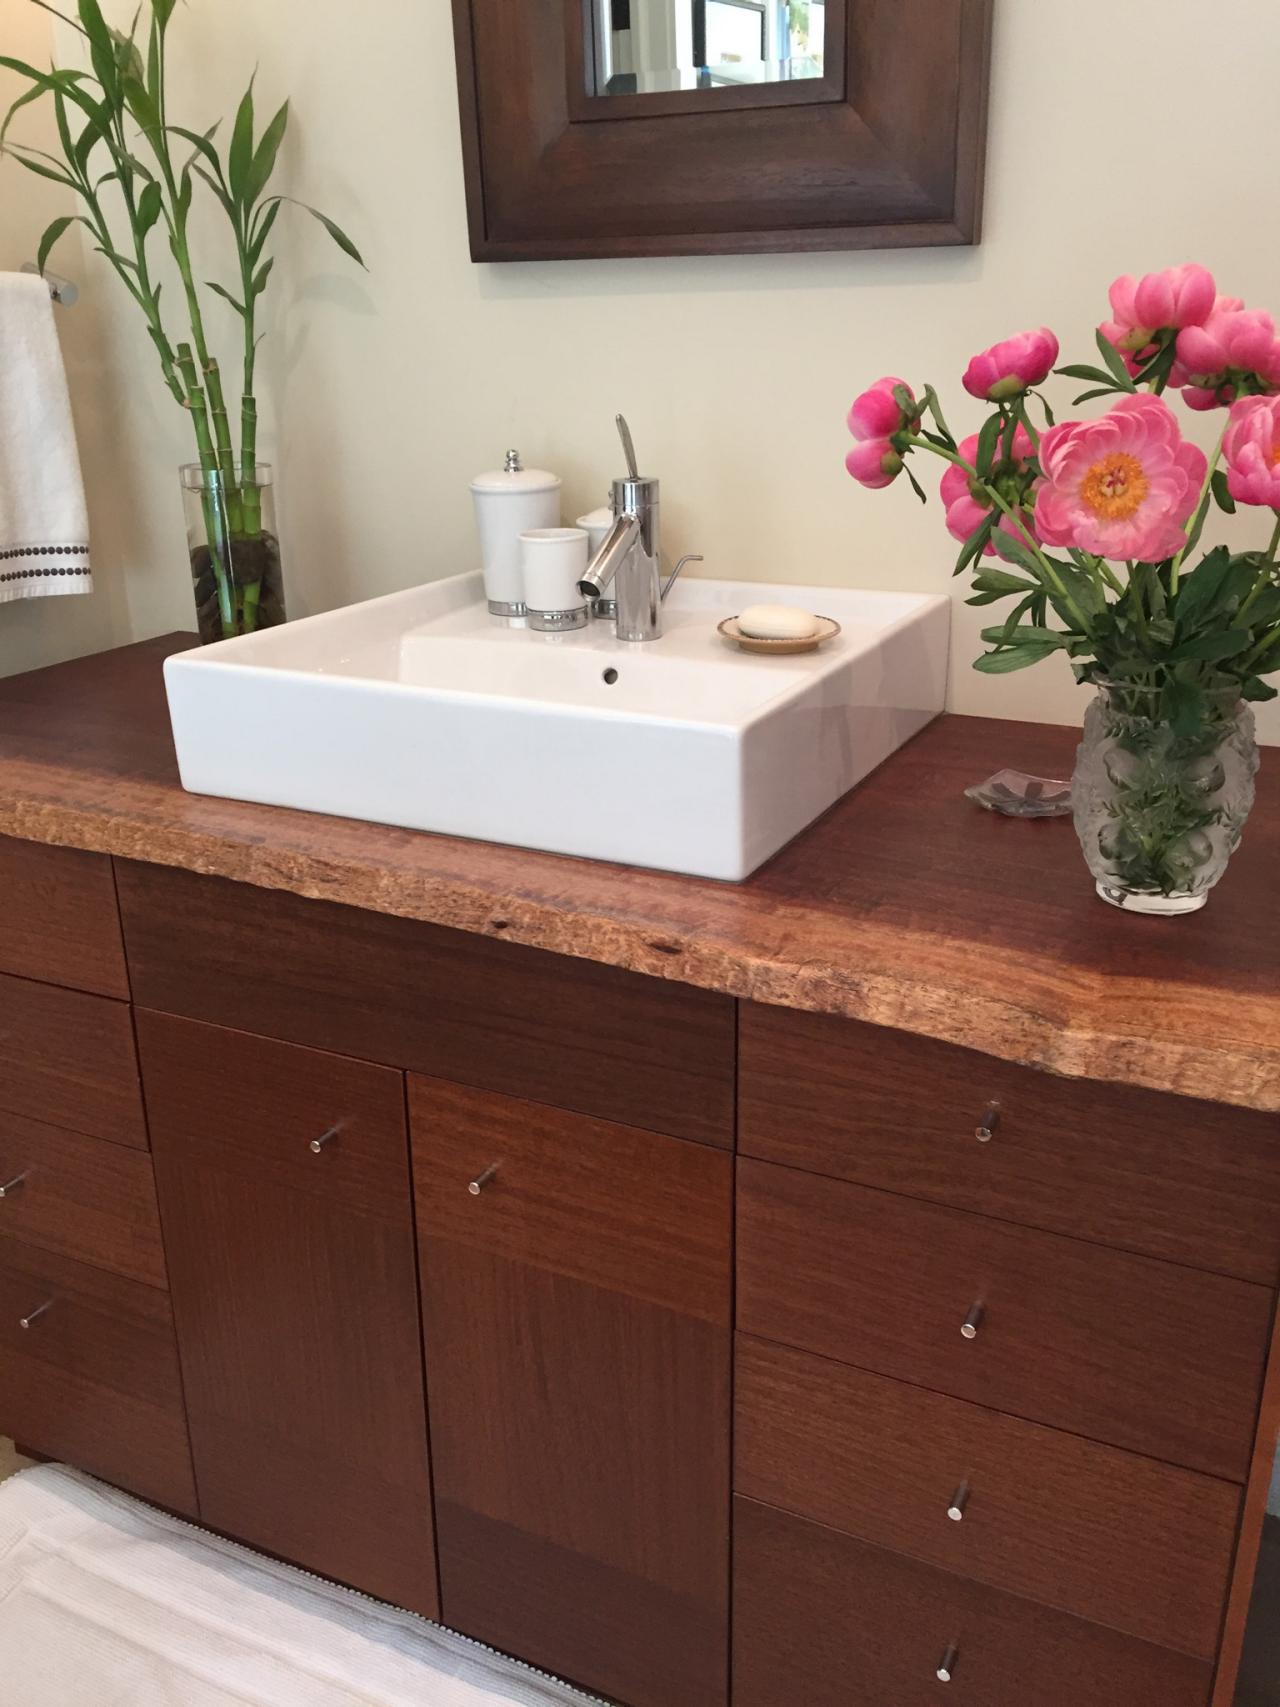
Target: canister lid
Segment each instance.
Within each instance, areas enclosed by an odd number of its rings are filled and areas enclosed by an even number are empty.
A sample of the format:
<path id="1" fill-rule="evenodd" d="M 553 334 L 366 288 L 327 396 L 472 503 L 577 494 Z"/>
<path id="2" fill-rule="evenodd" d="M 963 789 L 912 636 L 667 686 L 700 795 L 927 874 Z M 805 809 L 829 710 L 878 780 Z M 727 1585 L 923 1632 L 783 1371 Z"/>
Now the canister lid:
<path id="1" fill-rule="evenodd" d="M 559 489 L 562 484 L 560 477 L 546 470 L 522 468 L 519 451 L 509 450 L 506 457 L 506 468 L 480 474 L 471 482 L 471 491 L 483 493 L 536 493 Z"/>

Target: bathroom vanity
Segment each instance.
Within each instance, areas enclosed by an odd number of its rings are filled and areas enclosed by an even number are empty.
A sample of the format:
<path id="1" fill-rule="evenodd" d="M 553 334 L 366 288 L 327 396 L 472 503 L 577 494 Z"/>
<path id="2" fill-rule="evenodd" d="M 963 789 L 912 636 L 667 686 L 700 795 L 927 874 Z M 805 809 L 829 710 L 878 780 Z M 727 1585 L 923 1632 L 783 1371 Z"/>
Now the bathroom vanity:
<path id="1" fill-rule="evenodd" d="M 1203 916 L 1170 924 L 1114 913 L 1094 898 L 1069 824 L 998 821 L 965 804 L 962 788 L 1004 763 L 1065 775 L 1072 732 L 949 716 L 934 723 L 747 883 L 734 886 L 183 794 L 177 780 L 160 670 L 178 637 L 0 684 L 0 1431 L 248 1544 L 427 1615 L 630 1707 L 906 1707 L 952 1699 L 982 1707 L 1230 1707 L 1280 1413 L 1280 1364 L 1271 1356 L 1280 1258 L 1280 934 L 1268 884 L 1280 851 L 1280 792 L 1269 764 L 1244 848 Z"/>

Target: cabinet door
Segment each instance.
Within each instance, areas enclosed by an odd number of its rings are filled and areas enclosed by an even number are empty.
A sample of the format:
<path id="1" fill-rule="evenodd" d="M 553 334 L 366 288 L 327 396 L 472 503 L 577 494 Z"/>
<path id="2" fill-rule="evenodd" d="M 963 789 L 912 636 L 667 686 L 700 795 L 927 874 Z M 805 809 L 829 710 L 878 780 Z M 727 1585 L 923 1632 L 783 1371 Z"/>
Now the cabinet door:
<path id="1" fill-rule="evenodd" d="M 385 1069 L 204 1025 L 141 1012 L 138 1027 L 202 1519 L 209 1525 L 319 1573 L 430 1616 L 438 1612 L 403 1077 Z"/>
<path id="2" fill-rule="evenodd" d="M 443 1616 L 448 1624 L 632 1707 L 712 1707 L 726 1699 L 729 1463 L 731 1157 L 714 1149 L 433 1080 L 410 1078 L 410 1102 L 424 1299 Z"/>

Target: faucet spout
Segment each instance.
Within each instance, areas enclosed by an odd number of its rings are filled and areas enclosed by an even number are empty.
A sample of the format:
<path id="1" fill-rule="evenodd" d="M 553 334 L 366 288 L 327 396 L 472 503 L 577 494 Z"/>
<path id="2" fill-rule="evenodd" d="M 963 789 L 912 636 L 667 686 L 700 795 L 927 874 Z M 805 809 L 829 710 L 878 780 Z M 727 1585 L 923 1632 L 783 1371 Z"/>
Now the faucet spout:
<path id="1" fill-rule="evenodd" d="M 579 591 L 590 599 L 598 598 L 609 588 L 622 565 L 627 559 L 639 536 L 641 523 L 637 514 L 620 514 L 579 583 Z"/>

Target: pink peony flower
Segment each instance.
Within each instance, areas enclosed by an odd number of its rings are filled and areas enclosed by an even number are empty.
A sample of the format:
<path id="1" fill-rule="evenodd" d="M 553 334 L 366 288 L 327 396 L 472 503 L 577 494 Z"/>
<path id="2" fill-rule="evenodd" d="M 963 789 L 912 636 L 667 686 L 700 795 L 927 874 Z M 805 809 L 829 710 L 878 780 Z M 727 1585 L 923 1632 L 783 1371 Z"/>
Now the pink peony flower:
<path id="1" fill-rule="evenodd" d="M 1235 378 L 1241 373 L 1258 375 L 1266 385 L 1280 385 L 1280 343 L 1273 318 L 1263 311 L 1243 309 L 1236 299 L 1219 299 L 1214 311 L 1203 325 L 1188 326 L 1179 333 L 1176 352 L 1188 386 L 1183 398 L 1192 408 L 1207 409 L 1231 402 L 1236 394 Z"/>
<path id="2" fill-rule="evenodd" d="M 1160 272 L 1146 275 L 1139 280 L 1127 274 L 1117 278 L 1110 287 L 1109 296 L 1114 320 L 1108 325 L 1118 328 L 1120 336 L 1113 337 L 1109 328 L 1104 328 L 1105 333 L 1122 353 L 1135 353 L 1149 345 L 1157 332 L 1167 328 L 1179 329 L 1204 323 L 1211 316 L 1216 300 L 1216 286 L 1212 275 L 1201 265 L 1188 263 Z"/>
<path id="3" fill-rule="evenodd" d="M 1232 497 L 1242 503 L 1280 509 L 1280 397 L 1245 397 L 1232 406 L 1224 441 L 1224 453 L 1228 467 L 1228 486 Z"/>
<path id="4" fill-rule="evenodd" d="M 961 541 L 967 540 L 988 516 L 991 506 L 985 495 L 975 495 L 971 487 L 970 478 L 962 468 L 950 463 L 942 476 L 940 490 L 941 498 L 946 510 L 946 525 L 952 536 Z M 1033 454 L 1034 445 L 1026 431 L 1020 425 L 1015 433 L 1014 452 L 1017 471 L 1024 472 L 1027 458 Z M 975 463 L 979 440 L 975 433 L 958 446 L 960 456 L 972 467 Z M 1008 531 L 1010 525 L 1007 517 L 1003 517 L 998 528 Z M 1029 518 L 1024 518 L 1029 532 L 1035 533 Z M 1000 550 L 997 542 L 991 549 Z"/>
<path id="5" fill-rule="evenodd" d="M 1002 341 L 972 359 L 963 378 L 964 387 L 973 397 L 990 402 L 1008 402 L 1047 379 L 1058 359 L 1060 347 L 1057 337 L 1046 327 L 1037 331 L 1022 333 Z"/>
<path id="6" fill-rule="evenodd" d="M 845 465 L 849 474 L 869 489 L 879 489 L 889 486 L 903 469 L 903 458 L 887 437 L 862 440 L 848 452 Z"/>
<path id="7" fill-rule="evenodd" d="M 909 387 L 900 379 L 885 377 L 859 396 L 852 405 L 848 417 L 848 428 L 856 440 L 864 441 L 891 437 L 909 424 L 909 420 L 893 396 L 895 388 L 901 387 L 914 397 Z"/>
<path id="8" fill-rule="evenodd" d="M 1154 562 L 1176 555 L 1185 543 L 1185 524 L 1197 506 L 1207 471 L 1207 460 L 1201 450 L 1183 441 L 1173 411 L 1159 398 L 1146 394 L 1123 397 L 1101 420 L 1064 423 L 1047 431 L 1040 443 L 1040 463 L 1045 476 L 1037 487 L 1036 520 L 1041 538 L 1050 545 L 1075 548 L 1110 558 Z"/>

